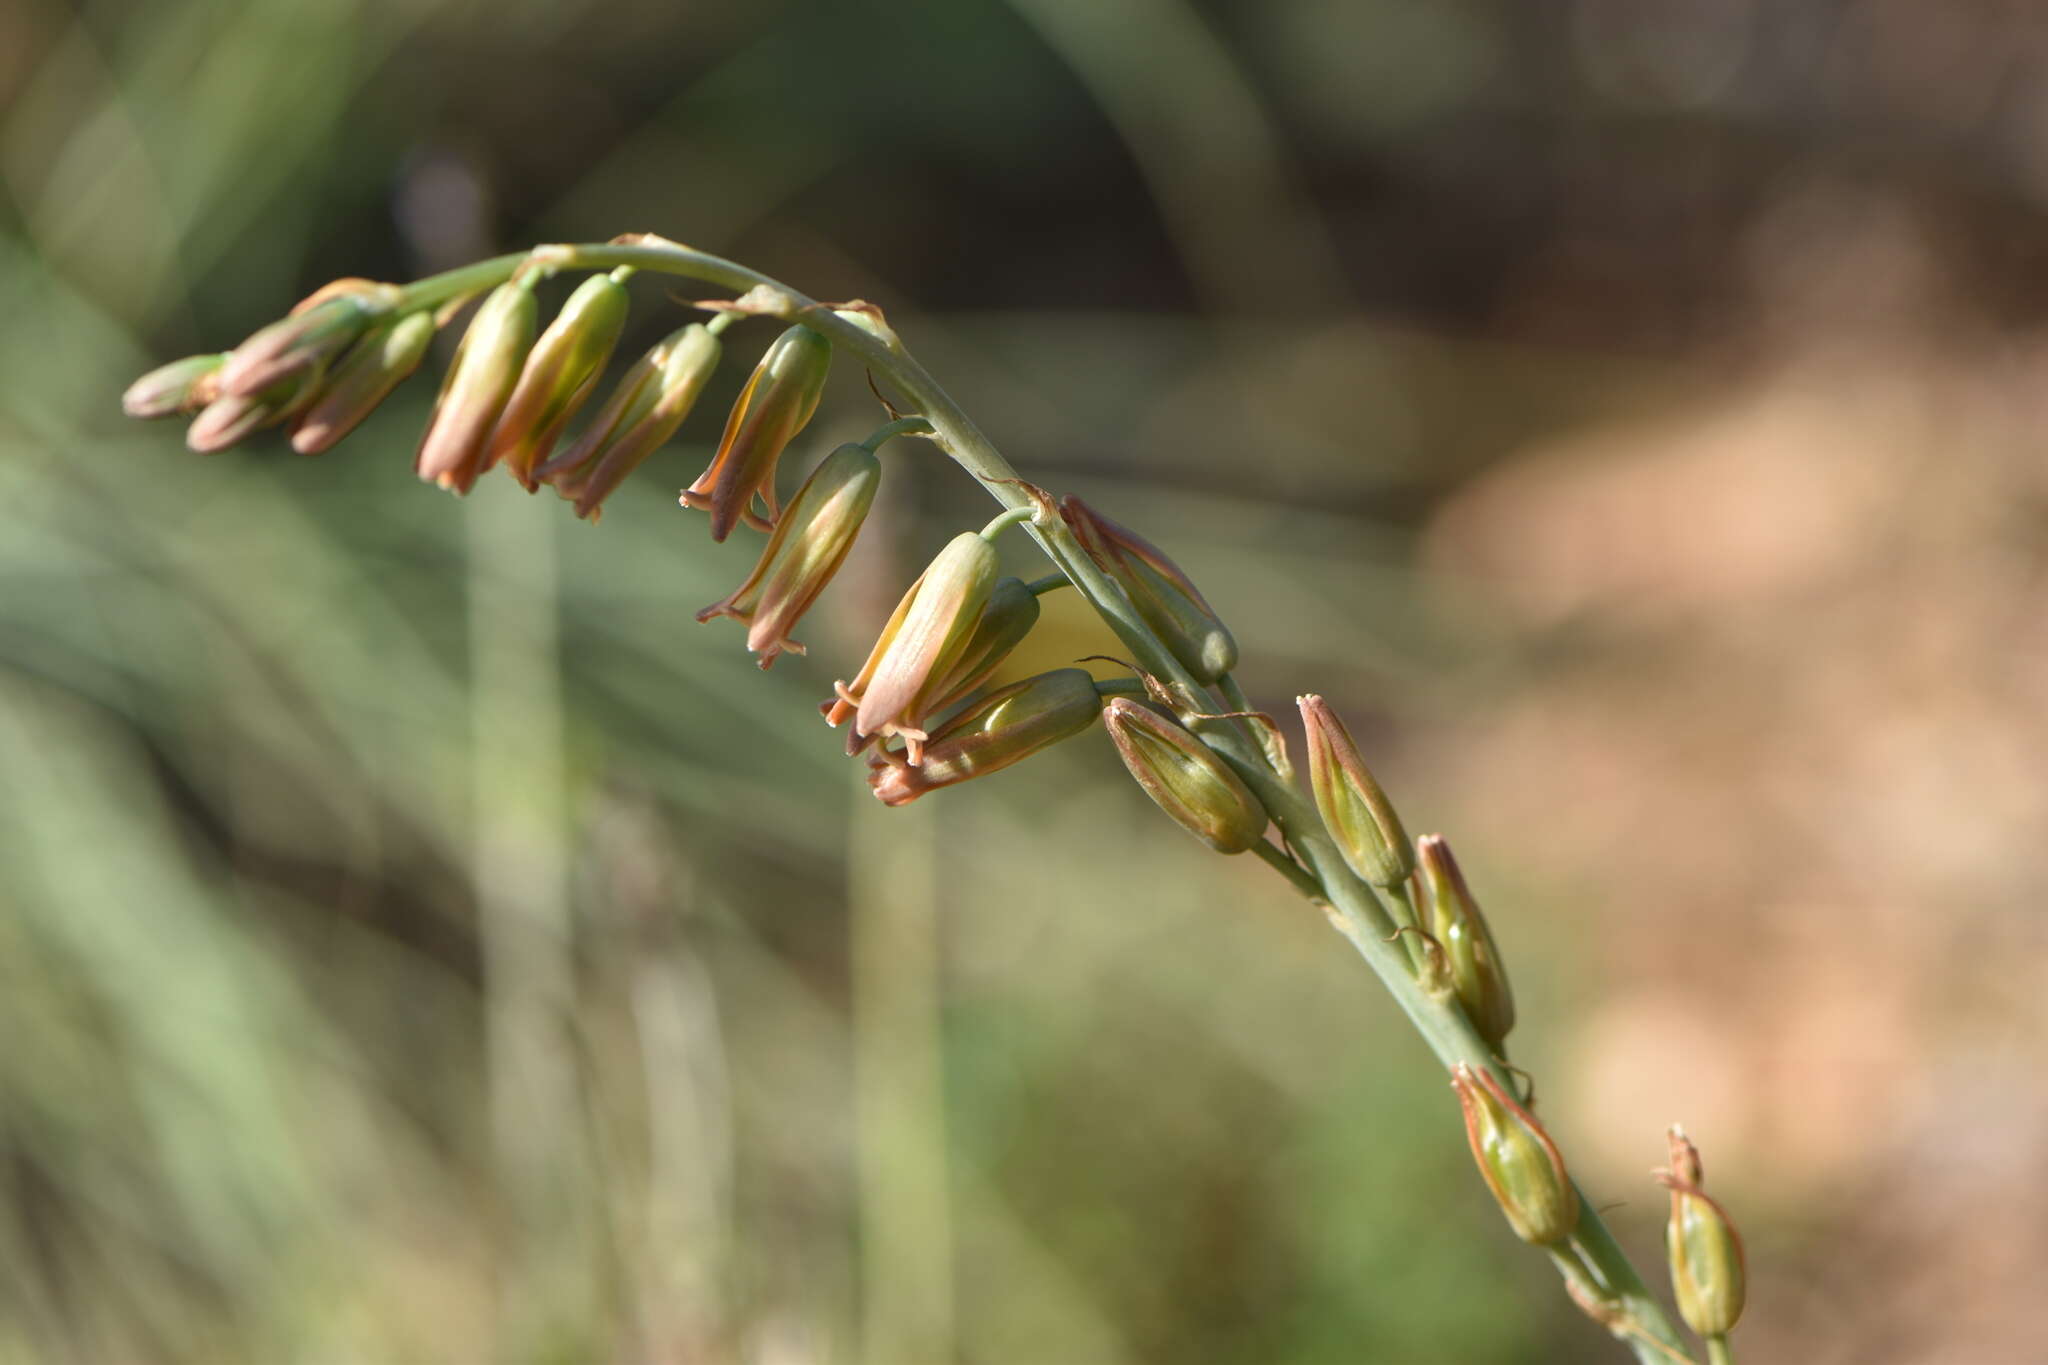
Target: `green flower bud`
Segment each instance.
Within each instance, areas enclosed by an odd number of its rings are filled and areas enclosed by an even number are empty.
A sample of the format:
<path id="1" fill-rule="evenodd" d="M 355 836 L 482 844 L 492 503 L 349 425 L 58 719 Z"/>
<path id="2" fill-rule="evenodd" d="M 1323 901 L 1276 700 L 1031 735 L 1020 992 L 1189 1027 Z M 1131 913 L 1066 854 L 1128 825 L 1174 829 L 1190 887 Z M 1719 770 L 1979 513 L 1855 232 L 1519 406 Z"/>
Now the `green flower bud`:
<path id="1" fill-rule="evenodd" d="M 1530 1112 L 1508 1095 L 1490 1073 L 1461 1062 L 1453 1068 L 1452 1083 L 1463 1110 L 1470 1146 L 1482 1175 L 1519 1238 L 1534 1245 L 1554 1245 L 1570 1237 L 1576 1228 L 1579 1214 L 1578 1198 L 1554 1143 Z"/>
<path id="2" fill-rule="evenodd" d="M 683 505 L 711 511 L 713 540 L 722 542 L 740 520 L 759 530 L 769 530 L 778 512 L 774 489 L 775 466 L 782 452 L 815 412 L 829 368 L 832 347 L 823 336 L 800 325 L 789 328 L 770 346 L 734 405 L 716 454 L 704 472 L 682 495 Z M 750 506 L 757 496 L 765 504 L 765 516 L 756 514 Z"/>
<path id="3" fill-rule="evenodd" d="M 525 282 L 513 281 L 497 287 L 480 305 L 456 353 L 415 458 L 418 476 L 457 493 L 467 493 L 482 471 L 488 442 L 519 376 L 537 327 L 537 302 Z"/>
<path id="4" fill-rule="evenodd" d="M 191 356 L 171 362 L 149 372 L 132 383 L 122 396 L 123 413 L 131 418 L 150 419 L 193 413 L 219 398 L 219 373 L 227 357 L 226 352 Z"/>
<path id="5" fill-rule="evenodd" d="M 319 375 L 309 370 L 287 377 L 254 395 L 225 395 L 214 399 L 202 410 L 187 429 L 187 447 L 202 453 L 215 453 L 238 444 L 254 432 L 285 421 L 307 407 L 320 391 Z"/>
<path id="6" fill-rule="evenodd" d="M 1090 727 L 1098 716 L 1101 704 L 1093 681 L 1084 669 L 1060 669 L 1006 686 L 976 700 L 933 729 L 923 748 L 922 761 L 914 766 L 903 754 L 886 747 L 870 755 L 868 782 L 883 804 L 897 806 L 909 803 L 926 792 L 996 772 Z"/>
<path id="7" fill-rule="evenodd" d="M 602 273 L 585 280 L 572 294 L 533 347 L 494 430 L 486 458 L 487 468 L 502 463 L 529 492 L 539 487 L 532 470 L 550 452 L 569 420 L 592 392 L 623 330 L 630 303 L 625 286 Z"/>
<path id="8" fill-rule="evenodd" d="M 1365 766 L 1347 729 L 1321 696 L 1309 695 L 1296 698 L 1305 726 L 1311 790 L 1326 827 L 1350 869 L 1367 882 L 1386 889 L 1397 885 L 1413 873 L 1415 864 L 1406 833 L 1390 801 Z"/>
<path id="9" fill-rule="evenodd" d="M 825 707 L 828 723 L 837 724 L 849 714 L 854 717 L 854 739 L 903 737 L 909 764 L 920 764 L 927 735 L 922 727 L 929 703 L 928 683 L 955 667 L 968 649 L 995 582 L 997 557 L 993 546 L 977 532 L 963 532 L 946 546 L 904 596 L 853 683 L 835 682 L 839 704 Z"/>
<path id="10" fill-rule="evenodd" d="M 726 615 L 749 625 L 747 644 L 765 670 L 781 652 L 806 653 L 805 647 L 788 634 L 834 576 L 853 544 L 879 486 L 880 462 L 868 447 L 851 443 L 838 447 L 812 472 L 778 522 L 753 572 L 731 596 L 697 613 L 699 623 Z"/>
<path id="11" fill-rule="evenodd" d="M 293 425 L 292 445 L 300 454 L 315 455 L 333 446 L 373 411 L 424 359 L 437 329 L 432 312 L 417 312 L 379 324 L 359 339 L 330 371 L 319 395 Z"/>
<path id="12" fill-rule="evenodd" d="M 1667 1253 L 1675 1297 L 1682 1317 L 1692 1330 L 1704 1337 L 1723 1336 L 1735 1326 L 1745 1305 L 1746 1263 L 1742 1240 L 1724 1210 L 1700 1188 L 1703 1178 L 1697 1151 L 1680 1127 L 1674 1125 L 1668 1132 L 1672 1169 L 1655 1173 L 1658 1179 L 1671 1193 L 1670 1219 L 1667 1225 Z"/>
<path id="13" fill-rule="evenodd" d="M 1196 736 L 1166 716 L 1126 697 L 1113 697 L 1104 710 L 1104 722 L 1128 770 L 1158 806 L 1182 826 L 1219 853 L 1244 853 L 1260 840 L 1268 823 L 1268 812 L 1231 768 Z"/>
<path id="14" fill-rule="evenodd" d="M 1233 637 L 1190 580 L 1164 553 L 1135 533 L 1097 513 L 1071 495 L 1060 500 L 1059 512 L 1083 549 L 1104 573 L 1116 580 L 1145 624 L 1164 642 L 1182 666 L 1201 683 L 1212 683 L 1234 667 L 1239 654 Z"/>
<path id="15" fill-rule="evenodd" d="M 552 483 L 560 495 L 573 501 L 578 517 L 597 520 L 603 502 L 625 478 L 676 432 L 716 368 L 722 352 L 720 341 L 701 324 L 691 324 L 665 337 L 630 367 L 590 426 L 567 448 L 534 471 L 536 480 Z"/>
<path id="16" fill-rule="evenodd" d="M 287 378 L 309 373 L 317 375 L 356 341 L 375 321 L 388 314 L 401 293 L 396 287 L 351 279 L 333 282 L 297 306 L 289 317 L 264 327 L 242 342 L 231 354 L 219 377 L 223 395 L 252 397 Z"/>
<path id="17" fill-rule="evenodd" d="M 1418 840 L 1424 904 L 1421 908 L 1425 929 L 1441 947 L 1457 997 L 1474 1028 L 1497 1052 L 1515 1023 L 1515 1007 L 1504 965 L 1479 906 L 1473 897 L 1446 840 L 1441 835 L 1427 835 Z"/>

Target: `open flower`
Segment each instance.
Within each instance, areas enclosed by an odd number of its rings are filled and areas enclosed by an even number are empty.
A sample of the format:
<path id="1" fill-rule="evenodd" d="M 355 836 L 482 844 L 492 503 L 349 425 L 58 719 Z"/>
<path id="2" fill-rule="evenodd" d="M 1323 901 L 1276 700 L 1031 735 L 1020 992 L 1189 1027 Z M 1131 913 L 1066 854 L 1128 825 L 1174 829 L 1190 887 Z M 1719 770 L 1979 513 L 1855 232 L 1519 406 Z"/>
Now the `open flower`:
<path id="1" fill-rule="evenodd" d="M 700 624 L 725 615 L 749 625 L 747 644 L 765 670 L 781 652 L 806 653 L 805 647 L 788 634 L 834 576 L 856 539 L 879 485 L 880 463 L 873 451 L 858 443 L 839 446 L 812 472 L 776 525 L 753 572 L 730 596 L 696 614 Z"/>

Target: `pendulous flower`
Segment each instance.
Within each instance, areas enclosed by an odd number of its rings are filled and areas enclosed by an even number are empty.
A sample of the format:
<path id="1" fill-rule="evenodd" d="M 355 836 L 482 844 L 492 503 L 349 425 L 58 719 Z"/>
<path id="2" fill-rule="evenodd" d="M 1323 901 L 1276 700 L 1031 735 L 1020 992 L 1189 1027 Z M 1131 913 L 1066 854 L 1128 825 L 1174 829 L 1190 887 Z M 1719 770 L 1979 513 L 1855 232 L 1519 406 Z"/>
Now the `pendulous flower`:
<path id="1" fill-rule="evenodd" d="M 933 729 L 924 745 L 921 762 L 913 765 L 904 753 L 885 747 L 869 755 L 868 782 L 878 798 L 891 807 L 907 804 L 930 791 L 994 773 L 1094 725 L 1102 705 L 1093 680 L 1085 670 L 1068 668 L 1041 674 L 996 690 L 966 705 Z"/>
<path id="2" fill-rule="evenodd" d="M 292 425 L 292 447 L 301 454 L 314 455 L 332 447 L 374 410 L 423 361 L 437 329 L 433 314 L 422 311 L 380 323 L 357 340 L 328 373 L 318 396 Z"/>
<path id="3" fill-rule="evenodd" d="M 718 448 L 708 468 L 680 497 L 684 506 L 711 511 L 713 541 L 722 542 L 741 520 L 758 530 L 769 530 L 778 512 L 774 489 L 775 464 L 792 438 L 808 423 L 818 404 L 831 361 L 831 344 L 818 333 L 800 325 L 790 327 L 769 347 L 734 405 Z M 766 515 L 756 514 L 751 507 L 758 496 Z"/>
<path id="4" fill-rule="evenodd" d="M 491 436 L 485 462 L 487 468 L 502 464 L 530 493 L 538 487 L 533 468 L 549 454 L 567 423 L 592 392 L 622 332 L 629 308 L 629 297 L 623 283 L 600 273 L 585 280 L 569 297 L 527 356 L 523 368 Z"/>
<path id="5" fill-rule="evenodd" d="M 570 446 L 534 470 L 535 480 L 551 483 L 562 497 L 572 500 L 578 517 L 596 521 L 604 499 L 677 430 L 717 367 L 723 347 L 703 324 L 689 324 L 660 341 L 626 371 L 590 426 Z"/>
<path id="6" fill-rule="evenodd" d="M 1139 616 L 1167 646 L 1179 663 L 1200 683 L 1212 683 L 1236 666 L 1238 651 L 1234 638 L 1185 573 L 1161 551 L 1132 531 L 1095 512 L 1075 496 L 1062 497 L 1057 509 L 1081 546 L 1100 569 L 1120 585 Z"/>
<path id="7" fill-rule="evenodd" d="M 537 304 L 528 281 L 513 280 L 493 290 L 479 307 L 455 355 L 420 444 L 415 464 L 419 477 L 457 493 L 467 493 L 482 471 L 488 442 L 518 378 L 537 326 Z"/>

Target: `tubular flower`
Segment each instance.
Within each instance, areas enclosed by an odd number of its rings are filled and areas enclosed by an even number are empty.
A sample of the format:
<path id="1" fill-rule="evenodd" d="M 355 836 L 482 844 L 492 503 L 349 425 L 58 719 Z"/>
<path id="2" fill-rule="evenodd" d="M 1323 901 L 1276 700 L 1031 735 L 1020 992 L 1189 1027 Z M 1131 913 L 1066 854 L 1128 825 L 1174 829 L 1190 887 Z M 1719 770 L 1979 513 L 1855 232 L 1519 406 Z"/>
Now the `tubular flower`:
<path id="1" fill-rule="evenodd" d="M 1049 672 L 1003 687 L 973 702 L 934 729 L 925 744 L 921 762 L 914 765 L 900 752 L 885 748 L 870 754 L 868 781 L 876 796 L 890 807 L 907 804 L 927 792 L 996 772 L 1090 727 L 1098 716 L 1101 703 L 1092 679 L 1085 670 L 1069 668 Z"/>
<path id="2" fill-rule="evenodd" d="M 1166 555 L 1134 532 L 1095 512 L 1075 496 L 1062 497 L 1057 508 L 1085 552 L 1103 572 L 1118 582 L 1141 618 L 1169 648 L 1179 663 L 1201 683 L 1212 683 L 1235 667 L 1239 653 L 1233 637 L 1188 577 Z"/>
<path id="3" fill-rule="evenodd" d="M 423 361 L 437 328 L 431 312 L 419 312 L 378 324 L 359 339 L 330 371 L 319 395 L 293 425 L 291 442 L 297 452 L 312 456 L 332 447 L 374 410 Z"/>
<path id="4" fill-rule="evenodd" d="M 1184 828 L 1220 853 L 1244 853 L 1260 840 L 1268 823 L 1268 812 L 1237 775 L 1195 735 L 1159 712 L 1126 697 L 1113 697 L 1104 709 L 1104 722 L 1128 770 L 1155 803 Z"/>
<path id="5" fill-rule="evenodd" d="M 1682 1129 L 1675 1125 L 1668 1132 L 1672 1168 L 1655 1174 L 1671 1194 L 1670 1218 L 1667 1227 L 1667 1254 L 1675 1297 L 1686 1324 L 1703 1337 L 1725 1336 L 1740 1318 L 1746 1294 L 1746 1259 L 1739 1234 L 1723 1209 L 1702 1191 L 1703 1175 L 1697 1151 Z"/>
<path id="6" fill-rule="evenodd" d="M 1415 864 L 1407 836 L 1390 801 L 1365 765 L 1346 727 L 1321 696 L 1311 694 L 1297 698 L 1306 733 L 1311 790 L 1323 822 L 1348 866 L 1361 878 L 1380 888 L 1394 887 L 1412 874 Z"/>
<path id="7" fill-rule="evenodd" d="M 1576 1228 L 1579 1212 L 1578 1198 L 1554 1143 L 1530 1112 L 1508 1095 L 1489 1072 L 1460 1062 L 1452 1071 L 1452 1084 L 1463 1110 L 1471 1150 L 1482 1175 L 1518 1237 L 1535 1245 L 1554 1245 L 1568 1238 Z"/>
<path id="8" fill-rule="evenodd" d="M 624 327 L 630 301 L 624 285 L 601 273 L 585 280 L 572 294 L 532 348 L 493 433 L 486 458 L 486 468 L 502 463 L 530 493 L 538 488 L 533 467 L 550 452 L 567 423 L 592 392 Z"/>
<path id="9" fill-rule="evenodd" d="M 572 500 L 578 517 L 596 520 L 604 499 L 677 430 L 716 368 L 723 348 L 703 324 L 691 324 L 665 337 L 630 367 L 590 426 L 569 447 L 534 470 L 535 479 L 553 484 L 560 496 Z"/>
<path id="10" fill-rule="evenodd" d="M 1424 928 L 1441 947 L 1454 992 L 1476 1031 L 1498 1052 L 1515 1023 L 1515 1007 L 1504 965 L 1487 923 L 1442 835 L 1425 835 L 1419 841 L 1424 905 L 1420 909 Z"/>
<path id="11" fill-rule="evenodd" d="M 805 647 L 788 635 L 836 573 L 854 543 L 879 485 L 880 463 L 872 450 L 851 442 L 836 449 L 808 477 L 777 524 L 753 572 L 730 596 L 696 614 L 700 624 L 724 615 L 748 624 L 747 644 L 765 670 L 781 652 L 806 653 Z"/>
<path id="12" fill-rule="evenodd" d="M 711 511 L 713 541 L 722 542 L 740 520 L 759 530 L 769 530 L 778 512 L 773 483 L 777 461 L 790 440 L 808 423 L 818 403 L 831 361 L 831 344 L 821 335 L 800 325 L 789 328 L 769 347 L 736 402 L 712 462 L 680 498 L 685 506 Z M 750 505 L 758 495 L 766 509 L 766 516 L 757 515 Z"/>
<path id="13" fill-rule="evenodd" d="M 171 362 L 147 373 L 132 383 L 122 395 L 123 413 L 132 418 L 151 419 L 195 413 L 219 398 L 219 373 L 227 357 L 226 353 L 195 355 Z"/>
<path id="14" fill-rule="evenodd" d="M 497 287 L 480 305 L 456 353 L 415 457 L 418 476 L 456 493 L 467 493 L 481 472 L 487 446 L 498 419 L 513 390 L 534 337 L 538 304 L 526 283 L 515 281 Z"/>
<path id="15" fill-rule="evenodd" d="M 954 668 L 967 651 L 994 585 L 997 557 L 993 546 L 976 532 L 964 532 L 946 546 L 901 600 L 854 682 L 835 682 L 837 701 L 823 707 L 829 724 L 838 725 L 850 714 L 855 722 L 851 748 L 871 737 L 903 737 L 908 763 L 921 764 L 926 734 L 922 726 L 930 708 L 928 685 Z"/>
<path id="16" fill-rule="evenodd" d="M 220 395 L 207 404 L 187 429 L 187 446 L 200 453 L 215 453 L 233 446 L 257 431 L 285 421 L 305 408 L 319 393 L 318 376 L 310 371 L 287 377 L 252 395 Z"/>
<path id="17" fill-rule="evenodd" d="M 401 293 L 395 286 L 348 278 L 331 283 L 296 306 L 290 315 L 255 332 L 232 351 L 219 378 L 223 395 L 253 397 L 283 380 L 302 375 L 317 376 L 380 319 L 389 314 Z"/>

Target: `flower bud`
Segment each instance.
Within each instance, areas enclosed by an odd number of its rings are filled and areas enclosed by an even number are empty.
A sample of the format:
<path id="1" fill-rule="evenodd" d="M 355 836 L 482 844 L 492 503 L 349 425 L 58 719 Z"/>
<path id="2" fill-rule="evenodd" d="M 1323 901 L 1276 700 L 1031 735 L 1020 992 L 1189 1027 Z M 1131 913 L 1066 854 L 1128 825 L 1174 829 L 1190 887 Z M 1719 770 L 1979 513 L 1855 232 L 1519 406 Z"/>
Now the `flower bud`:
<path id="1" fill-rule="evenodd" d="M 226 352 L 191 356 L 171 362 L 149 372 L 132 383 L 122 395 L 123 412 L 131 418 L 152 419 L 195 412 L 219 398 L 219 373 L 227 357 Z"/>
<path id="2" fill-rule="evenodd" d="M 1296 698 L 1306 732 L 1311 790 L 1324 824 L 1348 866 L 1361 878 L 1378 887 L 1392 888 L 1412 874 L 1415 865 L 1407 836 L 1390 801 L 1365 766 L 1346 727 L 1320 695 L 1309 695 Z"/>
<path id="3" fill-rule="evenodd" d="M 682 496 L 683 505 L 711 511 L 713 541 L 723 541 L 738 522 L 767 531 L 778 513 L 774 489 L 775 466 L 786 445 L 808 423 L 819 401 L 832 357 L 830 343 L 821 335 L 801 325 L 790 327 L 770 346 L 736 402 L 712 462 Z M 750 505 L 758 495 L 766 508 L 766 517 L 755 514 Z"/>
<path id="4" fill-rule="evenodd" d="M 1422 874 L 1424 928 L 1442 948 L 1458 998 L 1475 1030 L 1498 1052 L 1515 1022 L 1514 1002 L 1503 963 L 1485 919 L 1464 878 L 1446 840 L 1440 835 L 1427 835 L 1418 840 Z"/>
<path id="5" fill-rule="evenodd" d="M 479 307 L 455 355 L 418 450 L 415 469 L 420 477 L 457 493 L 467 493 L 481 472 L 487 444 L 518 378 L 537 326 L 537 302 L 526 282 L 511 281 L 493 290 Z"/>
<path id="6" fill-rule="evenodd" d="M 882 749 L 869 756 L 869 783 L 878 798 L 891 807 L 907 804 L 924 793 L 998 771 L 1090 727 L 1099 713 L 1100 702 L 1093 680 L 1085 670 L 1069 668 L 1052 671 L 1003 687 L 973 702 L 932 731 L 917 766 L 895 750 Z"/>
<path id="7" fill-rule="evenodd" d="M 308 373 L 317 375 L 392 308 L 400 292 L 394 287 L 357 279 L 332 283 L 294 309 L 291 315 L 252 334 L 231 353 L 219 377 L 223 395 L 251 397 L 287 378 Z"/>
<path id="8" fill-rule="evenodd" d="M 1177 660 L 1199 683 L 1212 683 L 1235 666 L 1239 654 L 1233 637 L 1187 576 L 1158 549 L 1132 531 L 1096 513 L 1071 494 L 1059 501 L 1059 512 L 1083 549 L 1103 572 L 1118 582 L 1141 619 L 1167 646 Z"/>
<path id="9" fill-rule="evenodd" d="M 789 637 L 789 633 L 836 573 L 853 544 L 878 489 L 881 465 L 874 452 L 859 444 L 844 444 L 832 452 L 809 476 L 774 529 L 753 572 L 731 595 L 697 614 L 700 623 L 725 615 L 748 624 L 747 644 L 765 670 L 781 652 L 805 653 L 805 647 Z"/>
<path id="10" fill-rule="evenodd" d="M 486 468 L 503 463 L 529 492 L 539 487 L 532 470 L 550 452 L 568 421 L 592 392 L 617 342 L 628 314 L 629 296 L 624 286 L 606 274 L 590 276 L 574 291 L 532 349 L 493 432 L 486 458 Z"/>
<path id="11" fill-rule="evenodd" d="M 374 410 L 423 361 L 437 329 L 431 312 L 421 311 L 377 325 L 357 341 L 328 374 L 319 395 L 294 425 L 291 438 L 294 449 L 305 455 L 319 454 L 337 443 Z"/>
<path id="12" fill-rule="evenodd" d="M 1127 697 L 1113 697 L 1104 710 L 1104 722 L 1128 770 L 1158 806 L 1183 827 L 1220 853 L 1233 854 L 1245 852 L 1261 839 L 1269 819 L 1267 811 L 1237 775 L 1197 737 L 1171 719 Z"/>
<path id="13" fill-rule="evenodd" d="M 305 408 L 319 394 L 319 375 L 306 371 L 285 378 L 254 395 L 226 395 L 215 398 L 198 415 L 187 429 L 187 447 L 202 453 L 215 453 L 236 445 L 255 432 L 284 421 Z"/>
<path id="14" fill-rule="evenodd" d="M 1482 1175 L 1519 1238 L 1535 1245 L 1554 1245 L 1573 1235 L 1579 1216 L 1578 1197 L 1555 1146 L 1535 1118 L 1503 1090 L 1490 1072 L 1460 1062 L 1453 1068 L 1452 1083 L 1463 1110 L 1470 1146 Z"/>
<path id="15" fill-rule="evenodd" d="M 994 585 L 997 557 L 992 544 L 975 532 L 962 533 L 946 546 L 905 595 L 853 683 L 834 683 L 840 705 L 827 705 L 827 723 L 838 724 L 850 711 L 854 719 L 854 739 L 904 737 L 908 763 L 920 764 L 927 733 L 921 728 L 929 706 L 928 684 L 950 671 L 966 653 Z"/>
<path id="16" fill-rule="evenodd" d="M 560 495 L 573 501 L 577 517 L 596 520 L 606 497 L 678 429 L 717 366 L 723 348 L 703 324 L 691 324 L 665 337 L 630 367 L 590 426 L 570 446 L 535 470 L 536 480 L 552 483 Z"/>
<path id="17" fill-rule="evenodd" d="M 1705 1338 L 1723 1335 L 1732 1330 L 1742 1313 L 1746 1289 L 1746 1262 L 1741 1238 L 1723 1209 L 1701 1189 L 1702 1175 L 1697 1150 L 1676 1124 L 1668 1132 L 1672 1169 L 1655 1173 L 1671 1194 L 1670 1220 L 1667 1226 L 1667 1252 L 1675 1297 L 1682 1317 L 1691 1329 Z"/>

